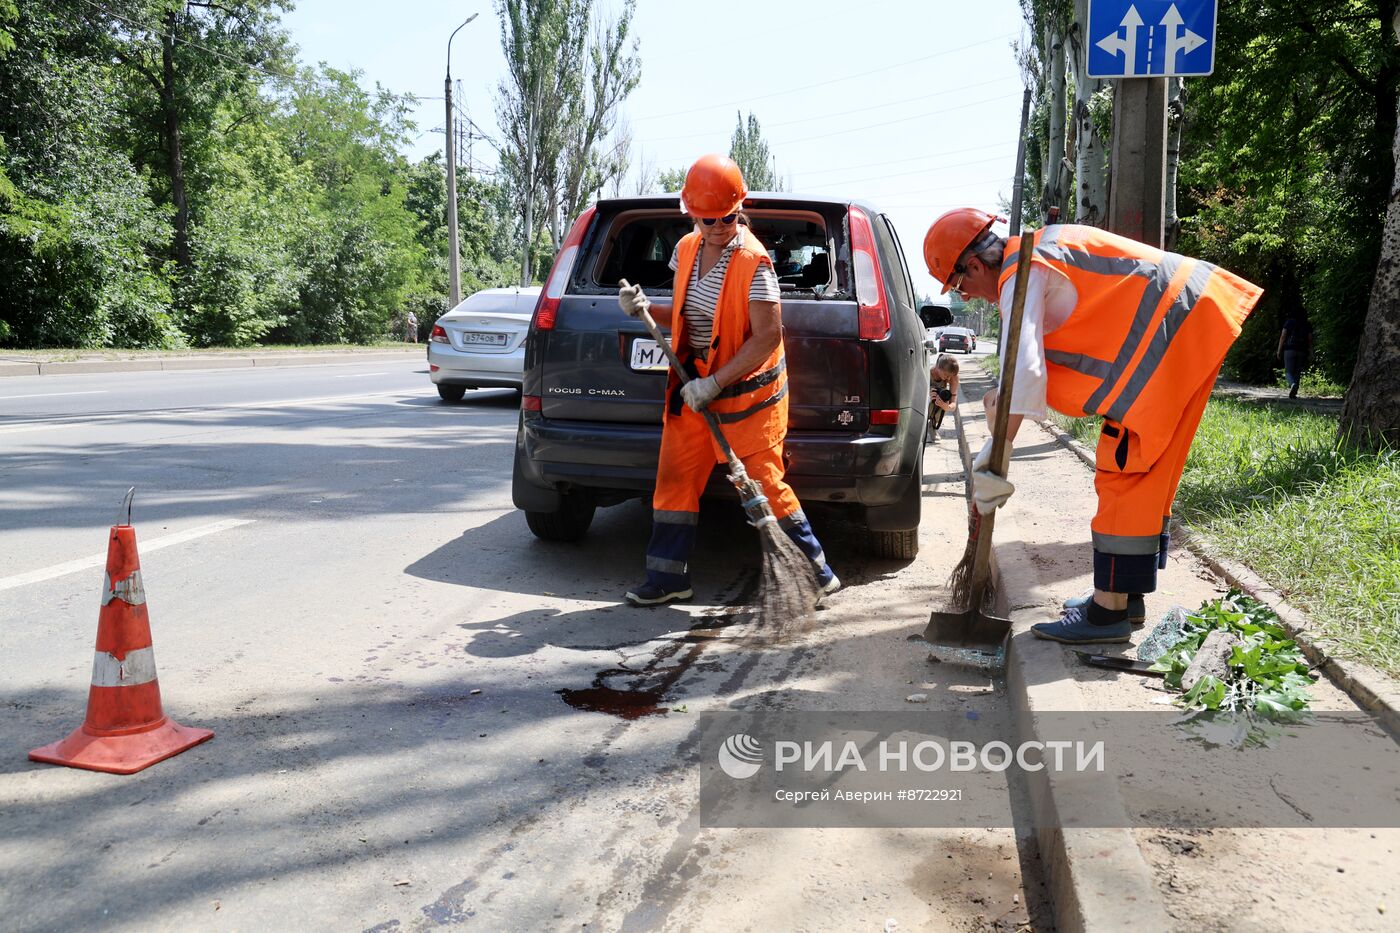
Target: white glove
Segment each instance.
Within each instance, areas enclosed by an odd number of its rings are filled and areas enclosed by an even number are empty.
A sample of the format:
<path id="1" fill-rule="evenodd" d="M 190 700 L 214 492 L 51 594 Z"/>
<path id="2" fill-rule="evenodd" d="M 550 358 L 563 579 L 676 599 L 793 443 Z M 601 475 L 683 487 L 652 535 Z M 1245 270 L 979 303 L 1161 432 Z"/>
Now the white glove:
<path id="1" fill-rule="evenodd" d="M 630 285 L 626 279 L 621 279 L 618 299 L 621 309 L 631 317 L 638 318 L 643 311 L 649 310 L 650 303 L 639 285 Z"/>
<path id="2" fill-rule="evenodd" d="M 989 439 L 973 460 L 972 467 L 973 500 L 980 514 L 987 515 L 1006 503 L 1015 490 L 1014 484 L 990 469 L 993 441 Z M 1008 459 L 1011 446 L 1009 440 L 1006 445 Z"/>
<path id="3" fill-rule="evenodd" d="M 682 386 L 681 393 L 685 404 L 695 411 L 700 412 L 719 395 L 721 388 L 714 376 L 708 376 L 701 378 L 693 379 Z"/>

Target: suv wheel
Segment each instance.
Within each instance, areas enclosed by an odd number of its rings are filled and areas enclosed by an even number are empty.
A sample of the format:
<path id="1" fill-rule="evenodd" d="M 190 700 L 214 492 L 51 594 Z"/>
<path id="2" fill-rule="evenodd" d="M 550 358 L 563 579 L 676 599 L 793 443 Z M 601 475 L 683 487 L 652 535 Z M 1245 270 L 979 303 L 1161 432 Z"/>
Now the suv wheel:
<path id="1" fill-rule="evenodd" d="M 466 387 L 458 385 L 440 384 L 436 387 L 442 400 L 450 402 L 459 402 L 463 400 L 466 391 Z"/>
<path id="2" fill-rule="evenodd" d="M 883 559 L 910 560 L 916 557 L 918 552 L 918 529 L 902 531 L 869 531 L 868 549 L 871 556 Z"/>
<path id="3" fill-rule="evenodd" d="M 569 542 L 580 540 L 586 533 L 596 512 L 596 506 L 592 499 L 578 493 L 561 494 L 559 511 L 550 512 L 526 511 L 525 515 L 528 527 L 534 535 L 542 540 Z"/>

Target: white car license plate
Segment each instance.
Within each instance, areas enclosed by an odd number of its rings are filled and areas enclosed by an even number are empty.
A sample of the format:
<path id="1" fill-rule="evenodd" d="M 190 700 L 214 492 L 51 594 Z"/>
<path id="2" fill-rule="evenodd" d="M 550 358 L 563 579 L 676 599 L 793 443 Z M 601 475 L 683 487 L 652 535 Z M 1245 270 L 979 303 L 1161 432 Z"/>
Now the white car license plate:
<path id="1" fill-rule="evenodd" d="M 462 332 L 459 339 L 463 345 L 471 345 L 505 347 L 508 342 L 508 335 L 500 333 L 466 332 Z"/>
<path id="2" fill-rule="evenodd" d="M 660 372 L 665 371 L 670 367 L 663 350 L 656 341 L 649 339 L 637 339 L 632 342 L 630 367 L 635 371 L 644 372 Z"/>

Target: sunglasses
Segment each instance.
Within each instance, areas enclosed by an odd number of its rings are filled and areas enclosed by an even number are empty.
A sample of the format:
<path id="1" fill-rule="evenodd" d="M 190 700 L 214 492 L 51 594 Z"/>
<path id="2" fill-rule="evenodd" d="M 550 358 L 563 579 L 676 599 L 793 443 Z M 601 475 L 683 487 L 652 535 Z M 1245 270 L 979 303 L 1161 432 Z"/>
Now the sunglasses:
<path id="1" fill-rule="evenodd" d="M 953 291 L 962 292 L 962 285 L 969 270 L 963 265 L 959 264 L 955 264 L 952 271 L 953 275 L 957 277 L 955 282 L 950 279 L 948 284 L 949 290 Z"/>
<path id="2" fill-rule="evenodd" d="M 712 226 L 717 223 L 721 223 L 726 225 L 731 224 L 737 219 L 739 213 L 735 212 L 720 218 L 702 218 L 701 221 L 705 226 Z"/>

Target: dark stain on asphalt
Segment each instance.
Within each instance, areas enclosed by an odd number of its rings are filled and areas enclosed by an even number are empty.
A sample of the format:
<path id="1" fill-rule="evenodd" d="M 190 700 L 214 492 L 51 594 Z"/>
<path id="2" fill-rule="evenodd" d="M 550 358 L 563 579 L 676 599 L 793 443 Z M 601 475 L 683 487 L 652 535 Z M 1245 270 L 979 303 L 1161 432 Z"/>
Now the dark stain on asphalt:
<path id="1" fill-rule="evenodd" d="M 700 657 L 713 639 L 712 632 L 751 617 L 744 607 L 752 598 L 757 588 L 757 575 L 747 575 L 738 595 L 720 614 L 696 618 L 683 639 L 669 641 L 661 645 L 640 669 L 622 667 L 606 669 L 597 673 L 589 687 L 580 689 L 562 689 L 557 692 L 567 704 L 576 709 L 610 714 L 625 720 L 634 720 L 645 716 L 664 715 L 671 710 L 665 705 L 666 694 Z"/>

